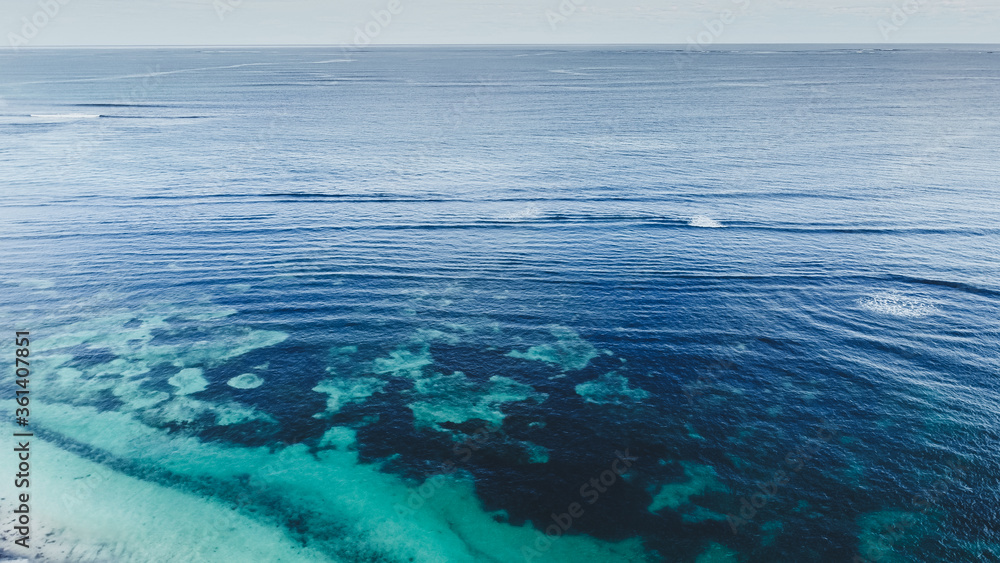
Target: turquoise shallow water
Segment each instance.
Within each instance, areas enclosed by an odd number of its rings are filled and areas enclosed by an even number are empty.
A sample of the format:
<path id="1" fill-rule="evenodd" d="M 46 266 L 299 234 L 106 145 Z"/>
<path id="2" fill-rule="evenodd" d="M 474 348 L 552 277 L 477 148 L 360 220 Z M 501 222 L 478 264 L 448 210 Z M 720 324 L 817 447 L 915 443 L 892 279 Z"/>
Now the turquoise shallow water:
<path id="1" fill-rule="evenodd" d="M 998 55 L 992 52 L 907 50 L 717 51 L 692 57 L 664 49 L 386 49 L 344 52 L 334 49 L 28 51 L 0 56 L 0 155 L 3 257 L 2 327 L 33 332 L 33 430 L 38 434 L 36 522 L 42 559 L 57 561 L 672 561 L 685 562 L 866 561 L 1000 561 L 998 318 Z M 4 529 L 3 554 L 17 556 Z M 7 425 L 15 403 L 1 407 Z"/>

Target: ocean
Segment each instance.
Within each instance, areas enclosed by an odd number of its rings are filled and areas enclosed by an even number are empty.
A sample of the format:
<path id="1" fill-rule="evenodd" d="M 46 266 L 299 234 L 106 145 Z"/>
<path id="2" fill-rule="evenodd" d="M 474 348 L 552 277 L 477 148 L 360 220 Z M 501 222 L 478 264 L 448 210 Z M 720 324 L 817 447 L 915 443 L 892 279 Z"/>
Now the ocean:
<path id="1" fill-rule="evenodd" d="M 30 332 L 30 419 L 16 427 L 14 367 L 4 376 L 3 451 L 16 447 L 12 432 L 31 431 L 31 553 L 47 561 L 627 562 L 1000 562 L 1000 103 L 1000 52 L 973 48 L 808 48 L 760 46 L 693 52 L 664 47 L 453 47 L 158 49 L 28 49 L 0 54 L 0 143 L 3 358 L 14 365 L 16 331 Z M 14 456 L 4 453 L 2 554 L 12 559 L 30 553 L 14 543 Z"/>

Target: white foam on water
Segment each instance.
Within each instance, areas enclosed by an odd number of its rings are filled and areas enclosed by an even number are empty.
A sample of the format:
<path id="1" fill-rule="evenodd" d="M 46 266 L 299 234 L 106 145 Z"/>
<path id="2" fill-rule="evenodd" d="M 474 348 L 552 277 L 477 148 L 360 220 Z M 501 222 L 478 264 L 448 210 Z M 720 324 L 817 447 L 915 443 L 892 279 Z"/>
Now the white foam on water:
<path id="1" fill-rule="evenodd" d="M 643 389 L 630 387 L 628 378 L 611 371 L 595 380 L 577 385 L 574 391 L 588 402 L 598 404 L 612 404 L 621 405 L 637 403 L 649 397 L 649 393 Z"/>
<path id="2" fill-rule="evenodd" d="M 31 114 L 30 117 L 38 119 L 42 119 L 52 121 L 62 121 L 100 118 L 99 114 L 66 113 L 67 114 Z"/>
<path id="3" fill-rule="evenodd" d="M 516 222 L 533 220 L 542 217 L 542 211 L 537 205 L 532 204 L 518 210 L 499 215 L 495 218 L 498 220 Z"/>
<path id="4" fill-rule="evenodd" d="M 864 310 L 881 314 L 904 318 L 919 318 L 934 314 L 938 311 L 934 305 L 925 299 L 907 296 L 893 290 L 894 291 L 880 291 L 859 299 L 858 304 Z"/>
<path id="5" fill-rule="evenodd" d="M 11 284 L 28 289 L 37 289 L 41 290 L 54 288 L 56 284 L 54 280 L 44 279 L 35 279 L 27 278 L 27 279 L 4 281 L 3 284 Z"/>
<path id="6" fill-rule="evenodd" d="M 228 380 L 227 385 L 234 388 L 244 390 L 259 388 L 264 382 L 258 375 L 251 373 L 244 373 Z"/>
<path id="7" fill-rule="evenodd" d="M 721 228 L 725 226 L 723 224 L 713 219 L 706 216 L 694 216 L 689 221 L 688 225 L 693 227 L 706 228 Z"/>

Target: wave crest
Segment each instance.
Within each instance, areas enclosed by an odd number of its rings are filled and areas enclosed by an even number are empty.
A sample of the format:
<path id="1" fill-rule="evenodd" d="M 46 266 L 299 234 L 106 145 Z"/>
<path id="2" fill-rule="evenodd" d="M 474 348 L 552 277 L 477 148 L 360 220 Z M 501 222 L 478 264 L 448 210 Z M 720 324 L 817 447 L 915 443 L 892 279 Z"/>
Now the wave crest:
<path id="1" fill-rule="evenodd" d="M 927 316 L 936 312 L 935 306 L 924 299 L 907 296 L 895 291 L 882 291 L 859 299 L 859 305 L 862 309 L 872 312 L 906 318 L 917 318 Z"/>
<path id="2" fill-rule="evenodd" d="M 30 114 L 30 117 L 39 119 L 60 120 L 89 119 L 100 118 L 99 114 L 68 113 L 67 113 L 65 114 Z"/>
<path id="3" fill-rule="evenodd" d="M 725 226 L 717 221 L 706 216 L 696 216 L 691 218 L 688 224 L 689 226 L 703 228 L 721 228 Z"/>
<path id="4" fill-rule="evenodd" d="M 540 218 L 542 213 L 539 207 L 535 205 L 529 205 L 519 210 L 497 216 L 497 219 L 503 221 L 526 221 Z"/>

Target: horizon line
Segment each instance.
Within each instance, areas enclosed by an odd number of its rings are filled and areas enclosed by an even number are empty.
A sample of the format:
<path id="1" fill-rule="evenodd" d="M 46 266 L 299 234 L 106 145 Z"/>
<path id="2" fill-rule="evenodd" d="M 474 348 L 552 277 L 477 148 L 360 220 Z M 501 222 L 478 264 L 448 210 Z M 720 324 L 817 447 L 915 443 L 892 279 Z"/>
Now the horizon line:
<path id="1" fill-rule="evenodd" d="M 689 47 L 689 43 L 386 43 L 359 45 L 351 43 L 264 43 L 260 44 L 105 44 L 40 45 L 15 47 L 0 45 L 0 51 L 13 51 L 37 49 L 96 49 L 137 48 L 175 48 L 179 49 L 196 48 L 343 48 L 362 49 L 404 47 L 539 47 L 547 48 L 560 47 L 677 47 L 684 48 Z M 992 43 L 923 42 L 913 43 L 805 42 L 769 42 L 731 43 L 719 42 L 709 45 L 699 46 L 699 50 L 710 50 L 727 47 L 748 46 L 765 46 L 842 47 L 859 47 L 893 49 L 903 47 L 1000 47 L 1000 42 Z"/>

